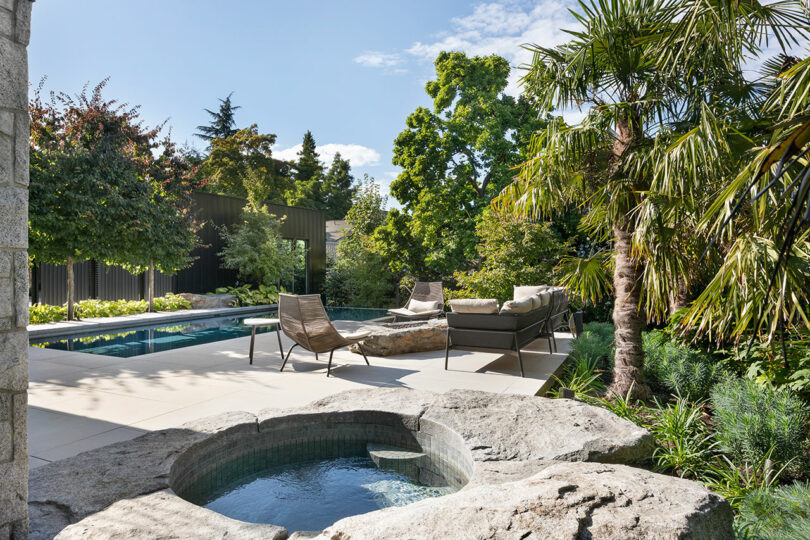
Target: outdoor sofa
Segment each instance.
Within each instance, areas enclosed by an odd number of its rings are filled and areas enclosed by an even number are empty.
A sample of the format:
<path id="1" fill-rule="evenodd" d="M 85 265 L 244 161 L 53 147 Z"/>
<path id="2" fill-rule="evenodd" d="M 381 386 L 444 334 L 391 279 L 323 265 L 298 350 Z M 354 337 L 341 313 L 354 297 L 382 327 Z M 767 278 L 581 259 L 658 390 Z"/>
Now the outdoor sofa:
<path id="1" fill-rule="evenodd" d="M 447 313 L 448 331 L 446 341 L 445 369 L 448 370 L 449 350 L 456 349 L 489 352 L 513 352 L 517 355 L 521 376 L 525 376 L 521 348 L 541 337 L 547 338 L 550 352 L 556 351 L 556 342 L 553 334 L 563 323 L 568 310 L 568 299 L 563 288 L 555 288 L 544 286 L 535 287 L 515 287 L 514 301 L 505 303 L 502 309 L 497 311 L 497 300 L 479 300 L 477 306 L 471 301 L 449 301 L 453 311 Z M 490 311 L 476 313 L 468 311 Z M 481 307 L 486 303 L 487 308 Z"/>

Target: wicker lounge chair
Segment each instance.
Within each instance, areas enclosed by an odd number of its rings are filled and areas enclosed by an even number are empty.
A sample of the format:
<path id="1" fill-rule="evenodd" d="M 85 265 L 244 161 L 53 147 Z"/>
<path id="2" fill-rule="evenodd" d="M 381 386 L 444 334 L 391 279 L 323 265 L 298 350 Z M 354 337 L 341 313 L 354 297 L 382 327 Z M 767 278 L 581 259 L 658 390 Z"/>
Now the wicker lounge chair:
<path id="1" fill-rule="evenodd" d="M 388 314 L 394 316 L 395 322 L 401 321 L 410 321 L 425 320 L 437 318 L 444 312 L 444 304 L 443 287 L 442 282 L 416 282 L 408 301 L 403 308 L 389 310 Z M 415 311 L 411 309 L 413 301 L 422 302 L 433 302 L 439 305 L 437 308 L 426 311 Z"/>
<path id="2" fill-rule="evenodd" d="M 356 333 L 343 335 L 335 327 L 330 320 L 323 306 L 320 295 L 295 295 L 279 294 L 279 316 L 281 328 L 285 335 L 294 341 L 294 345 L 288 350 L 280 370 L 283 370 L 290 356 L 292 349 L 298 346 L 315 353 L 317 361 L 319 353 L 330 352 L 327 370 L 327 378 L 331 373 L 332 358 L 334 350 L 357 343 L 367 365 L 370 365 L 363 349 L 359 342 L 370 334 L 369 332 Z"/>

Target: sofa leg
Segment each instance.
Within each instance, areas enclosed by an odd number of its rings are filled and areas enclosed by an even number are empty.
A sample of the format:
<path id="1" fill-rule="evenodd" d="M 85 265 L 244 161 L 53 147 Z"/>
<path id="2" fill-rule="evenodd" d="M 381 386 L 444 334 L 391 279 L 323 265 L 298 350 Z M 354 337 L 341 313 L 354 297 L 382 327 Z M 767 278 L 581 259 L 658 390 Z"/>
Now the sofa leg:
<path id="1" fill-rule="evenodd" d="M 520 347 L 517 336 L 517 334 L 515 334 L 514 339 L 517 355 L 519 362 L 521 377 L 525 377 L 524 369 L 521 352 Z"/>
<path id="2" fill-rule="evenodd" d="M 449 327 L 448 330 L 446 340 L 446 344 L 445 365 L 445 370 L 449 369 L 448 368 L 449 352 L 450 342 L 450 338 Z"/>
<path id="3" fill-rule="evenodd" d="M 558 352 L 557 351 L 557 348 L 556 339 L 554 335 L 554 334 L 553 330 L 551 334 L 551 339 L 553 343 L 554 347 L 554 353 Z"/>

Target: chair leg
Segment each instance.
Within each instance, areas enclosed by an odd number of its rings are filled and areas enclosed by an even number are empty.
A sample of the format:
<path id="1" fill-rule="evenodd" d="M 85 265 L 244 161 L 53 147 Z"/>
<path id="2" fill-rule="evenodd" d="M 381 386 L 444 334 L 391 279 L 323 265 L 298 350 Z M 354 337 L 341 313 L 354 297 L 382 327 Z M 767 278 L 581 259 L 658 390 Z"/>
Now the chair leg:
<path id="1" fill-rule="evenodd" d="M 370 366 L 370 364 L 361 344 L 359 343 L 358 342 L 358 347 L 365 360 L 366 364 Z"/>
<path id="2" fill-rule="evenodd" d="M 293 344 L 288 351 L 280 369 L 280 373 L 284 368 L 289 358 L 292 351 L 299 344 Z"/>
<path id="3" fill-rule="evenodd" d="M 450 336 L 449 327 L 448 330 L 446 339 L 445 370 L 449 369 L 448 368 L 449 353 L 450 341 Z"/>
<path id="4" fill-rule="evenodd" d="M 249 353 L 249 364 L 251 365 L 253 364 L 254 348 L 255 339 L 256 331 L 256 327 L 254 324 L 252 327 L 250 344 Z"/>
<path id="5" fill-rule="evenodd" d="M 330 352 L 328 363 L 327 372 L 327 377 L 329 377 L 331 372 L 331 367 L 334 349 L 333 348 Z"/>
<path id="6" fill-rule="evenodd" d="M 517 336 L 517 334 L 515 334 L 514 338 L 517 355 L 519 362 L 520 369 L 521 373 L 521 377 L 525 377 L 524 369 L 521 352 L 520 347 Z"/>
<path id="7" fill-rule="evenodd" d="M 280 354 L 282 358 L 282 361 L 284 358 L 284 353 L 281 339 L 280 334 L 278 327 L 276 327 L 276 331 L 279 347 Z"/>
<path id="8" fill-rule="evenodd" d="M 315 353 L 316 361 L 320 360 L 319 359 L 319 356 L 317 352 Z"/>

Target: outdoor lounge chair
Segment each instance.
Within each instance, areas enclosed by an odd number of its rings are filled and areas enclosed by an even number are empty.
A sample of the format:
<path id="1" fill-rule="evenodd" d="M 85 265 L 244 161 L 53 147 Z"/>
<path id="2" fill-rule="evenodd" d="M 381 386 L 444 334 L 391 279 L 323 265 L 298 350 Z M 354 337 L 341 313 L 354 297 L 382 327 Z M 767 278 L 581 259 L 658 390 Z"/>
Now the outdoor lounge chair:
<path id="1" fill-rule="evenodd" d="M 443 287 L 442 282 L 416 282 L 408 301 L 403 308 L 389 310 L 388 314 L 394 316 L 394 322 L 403 321 L 416 321 L 437 318 L 444 312 L 444 304 Z M 426 306 L 417 306 L 426 303 L 433 303 L 433 309 L 422 309 Z"/>
<path id="2" fill-rule="evenodd" d="M 319 353 L 330 352 L 327 370 L 327 378 L 331 373 L 332 358 L 334 350 L 357 343 L 367 365 L 370 365 L 362 346 L 359 342 L 370 335 L 369 331 L 343 335 L 335 327 L 330 320 L 323 306 L 320 295 L 295 295 L 279 294 L 279 316 L 281 328 L 285 335 L 294 341 L 294 345 L 288 350 L 280 370 L 283 370 L 290 356 L 292 349 L 298 346 L 315 353 L 317 361 Z"/>

